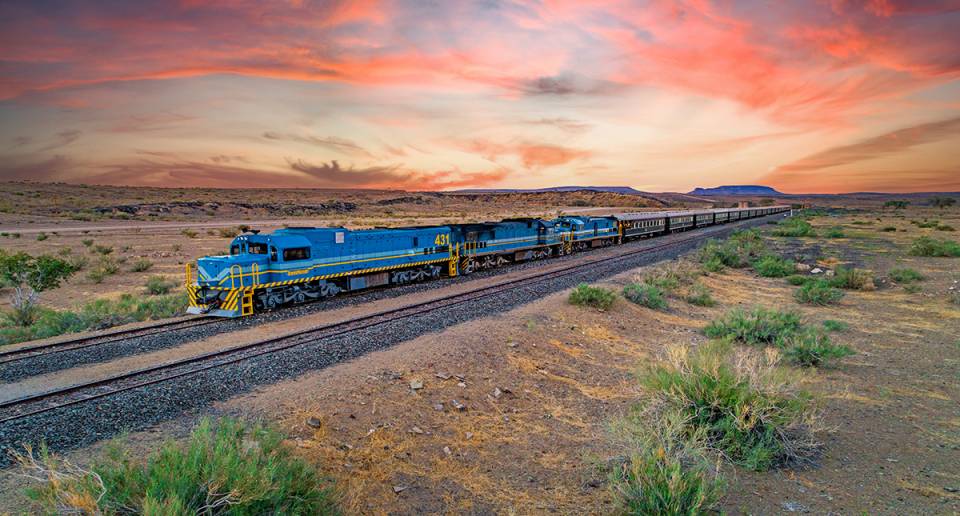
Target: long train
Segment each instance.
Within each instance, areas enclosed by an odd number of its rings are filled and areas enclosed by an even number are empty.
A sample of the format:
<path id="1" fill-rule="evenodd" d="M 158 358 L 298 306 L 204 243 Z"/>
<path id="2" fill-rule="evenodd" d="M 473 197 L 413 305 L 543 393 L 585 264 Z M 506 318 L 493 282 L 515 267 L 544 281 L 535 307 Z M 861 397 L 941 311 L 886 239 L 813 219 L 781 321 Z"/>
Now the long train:
<path id="1" fill-rule="evenodd" d="M 191 263 L 186 264 L 186 286 L 189 296 L 189 313 L 229 317 L 239 317 L 292 304 L 330 297 L 343 292 L 423 281 L 444 276 L 468 275 L 474 271 L 620 244 L 627 240 L 649 237 L 790 211 L 789 205 L 767 207 L 686 211 L 628 213 L 602 217 L 564 216 L 551 220 L 530 218 L 508 219 L 498 222 L 358 230 L 342 228 L 288 227 L 265 235 L 254 231 L 242 234 L 231 242 L 229 255 L 204 257 L 197 260 L 195 271 Z"/>

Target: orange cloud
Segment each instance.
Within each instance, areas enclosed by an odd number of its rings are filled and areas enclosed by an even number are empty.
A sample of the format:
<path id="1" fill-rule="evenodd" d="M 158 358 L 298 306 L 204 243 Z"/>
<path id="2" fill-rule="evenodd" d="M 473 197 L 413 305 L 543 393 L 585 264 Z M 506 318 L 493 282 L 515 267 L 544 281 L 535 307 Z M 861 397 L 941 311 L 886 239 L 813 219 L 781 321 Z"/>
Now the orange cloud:
<path id="1" fill-rule="evenodd" d="M 566 147 L 558 145 L 524 142 L 502 144 L 481 140 L 475 140 L 462 145 L 465 150 L 482 155 L 486 159 L 496 162 L 501 158 L 507 156 L 516 157 L 527 168 L 541 168 L 568 164 L 575 161 L 588 158 L 592 155 L 591 151 Z"/>

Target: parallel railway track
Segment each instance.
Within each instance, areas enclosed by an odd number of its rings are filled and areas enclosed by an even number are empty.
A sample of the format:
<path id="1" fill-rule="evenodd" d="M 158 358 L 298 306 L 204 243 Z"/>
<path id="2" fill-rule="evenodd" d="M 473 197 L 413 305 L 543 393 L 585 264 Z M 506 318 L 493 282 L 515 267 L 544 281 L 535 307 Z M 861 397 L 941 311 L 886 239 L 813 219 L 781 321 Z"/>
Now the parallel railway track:
<path id="1" fill-rule="evenodd" d="M 219 322 L 219 320 L 201 318 L 197 317 L 184 320 L 169 321 L 142 327 L 124 329 L 92 335 L 88 335 L 73 339 L 37 345 L 4 351 L 0 351 L 0 365 L 62 352 L 73 351 L 116 342 L 168 332 L 203 326 Z"/>
<path id="2" fill-rule="evenodd" d="M 580 261 L 520 278 L 445 296 L 435 299 L 304 330 L 223 350 L 203 354 L 124 373 L 98 380 L 0 402 L 0 425 L 65 408 L 101 399 L 121 393 L 178 379 L 303 345 L 323 339 L 429 313 L 436 310 L 483 299 L 511 289 L 530 286 L 541 282 L 575 274 L 592 265 L 614 263 L 638 255 L 660 251 L 702 239 L 707 236 L 699 234 L 633 250 L 613 256 Z"/>

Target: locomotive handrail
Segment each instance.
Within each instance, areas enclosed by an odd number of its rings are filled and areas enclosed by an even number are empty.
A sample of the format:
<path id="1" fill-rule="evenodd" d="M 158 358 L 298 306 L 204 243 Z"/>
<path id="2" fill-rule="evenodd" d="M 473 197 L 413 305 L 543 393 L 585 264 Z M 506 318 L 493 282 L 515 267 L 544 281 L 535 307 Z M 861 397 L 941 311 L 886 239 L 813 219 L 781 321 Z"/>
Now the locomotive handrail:
<path id="1" fill-rule="evenodd" d="M 256 263 L 251 263 L 251 272 L 250 274 L 252 278 L 252 282 L 254 286 L 258 285 L 260 283 L 259 279 L 260 273 L 259 265 Z"/>
<path id="2" fill-rule="evenodd" d="M 192 272 L 192 263 L 188 261 L 185 265 L 185 286 L 191 286 L 193 277 Z"/>
<path id="3" fill-rule="evenodd" d="M 231 288 L 236 289 L 235 279 L 239 276 L 240 286 L 243 289 L 243 274 L 242 267 L 238 264 L 231 265 L 230 272 Z M 234 270 L 236 269 L 239 273 L 235 276 Z"/>

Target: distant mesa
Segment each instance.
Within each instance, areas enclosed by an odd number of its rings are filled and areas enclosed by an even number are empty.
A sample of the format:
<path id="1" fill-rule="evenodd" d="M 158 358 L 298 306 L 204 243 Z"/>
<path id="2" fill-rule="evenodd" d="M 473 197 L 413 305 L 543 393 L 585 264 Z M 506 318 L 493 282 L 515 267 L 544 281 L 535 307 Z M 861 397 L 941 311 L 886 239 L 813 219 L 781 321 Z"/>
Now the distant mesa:
<path id="1" fill-rule="evenodd" d="M 727 185 L 710 188 L 702 188 L 698 187 L 689 193 L 689 195 L 711 196 L 734 196 L 739 195 L 748 196 L 755 196 L 759 195 L 770 196 L 779 196 L 784 194 L 770 187 L 758 185 Z"/>

